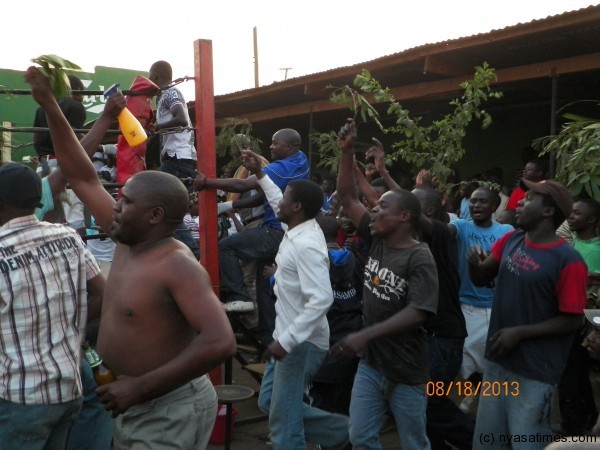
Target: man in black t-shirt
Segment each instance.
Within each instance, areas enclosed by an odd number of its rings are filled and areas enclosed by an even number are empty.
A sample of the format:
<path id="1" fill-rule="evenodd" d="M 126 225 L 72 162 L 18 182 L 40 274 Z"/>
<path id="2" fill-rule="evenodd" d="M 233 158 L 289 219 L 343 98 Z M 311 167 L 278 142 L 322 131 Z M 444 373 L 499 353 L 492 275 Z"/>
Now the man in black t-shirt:
<path id="1" fill-rule="evenodd" d="M 333 354 L 351 357 L 360 353 L 361 361 L 355 378 L 350 407 L 350 439 L 355 448 L 378 448 L 380 431 L 384 412 L 388 407 L 394 416 L 403 449 L 431 449 L 426 433 L 426 411 L 427 401 L 425 385 L 429 378 L 427 359 L 427 337 L 423 324 L 428 317 L 437 312 L 438 278 L 434 259 L 426 244 L 416 241 L 412 237 L 420 215 L 420 202 L 409 191 L 393 190 L 383 194 L 370 214 L 357 195 L 353 169 L 356 126 L 352 119 L 339 132 L 339 143 L 342 150 L 337 186 L 338 196 L 346 214 L 357 226 L 357 233 L 371 242 L 369 258 L 365 268 L 363 294 L 363 315 L 364 327 L 360 332 L 352 333 L 331 348 Z"/>

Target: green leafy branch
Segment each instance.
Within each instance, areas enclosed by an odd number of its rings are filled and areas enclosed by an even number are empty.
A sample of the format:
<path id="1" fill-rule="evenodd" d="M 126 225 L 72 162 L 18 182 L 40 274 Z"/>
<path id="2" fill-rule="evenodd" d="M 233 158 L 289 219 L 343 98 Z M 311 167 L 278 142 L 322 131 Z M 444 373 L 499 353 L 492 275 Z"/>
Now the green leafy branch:
<path id="1" fill-rule="evenodd" d="M 384 129 L 385 133 L 396 135 L 401 139 L 391 146 L 397 150 L 389 154 L 388 158 L 395 160 L 402 159 L 418 169 L 426 168 L 443 185 L 453 172 L 451 167 L 463 157 L 466 151 L 461 145 L 469 124 L 475 119 L 481 120 L 484 130 L 492 123 L 491 115 L 483 108 L 483 104 L 493 98 L 497 99 L 502 97 L 502 93 L 491 89 L 490 83 L 496 80 L 495 70 L 485 63 L 475 68 L 474 78 L 459 84 L 464 91 L 461 97 L 451 101 L 450 105 L 454 106 L 454 110 L 439 120 L 434 120 L 430 125 L 421 125 L 421 117 L 413 117 L 408 110 L 395 100 L 389 89 L 383 87 L 371 75 L 369 71 L 363 70 L 354 80 L 355 86 L 363 92 L 372 94 L 376 101 L 389 102 L 387 114 L 395 118 L 395 124 Z"/>
<path id="2" fill-rule="evenodd" d="M 355 89 L 347 85 L 336 87 L 330 85 L 326 88 L 334 89 L 330 96 L 330 101 L 346 106 L 354 113 L 353 118 L 355 121 L 359 115 L 363 123 L 371 120 L 375 122 L 380 129 L 384 129 L 379 119 L 379 112 L 372 106 L 368 100 Z M 317 167 L 328 167 L 331 173 L 335 174 L 338 170 L 341 153 L 337 140 L 337 133 L 334 131 L 324 133 L 318 132 L 312 132 L 309 137 L 311 141 L 318 149 L 320 158 Z"/>
<path id="3" fill-rule="evenodd" d="M 381 130 L 383 127 L 379 120 L 379 114 L 375 108 L 369 103 L 369 101 L 356 90 L 345 84 L 344 86 L 336 88 L 332 86 L 327 87 L 335 89 L 330 95 L 330 99 L 333 103 L 337 103 L 348 107 L 354 114 L 353 120 L 356 120 L 358 115 L 360 115 L 363 122 L 367 122 L 369 119 L 374 121 L 378 125 Z"/>
<path id="4" fill-rule="evenodd" d="M 462 96 L 449 102 L 454 108 L 453 112 L 427 125 L 421 125 L 422 117 L 413 117 L 408 110 L 395 100 L 390 89 L 381 85 L 368 70 L 361 71 L 355 78 L 353 83 L 356 89 L 346 86 L 336 89 L 330 97 L 331 101 L 349 107 L 354 113 L 355 119 L 359 113 L 363 121 L 373 120 L 383 133 L 393 135 L 397 140 L 391 147 L 396 150 L 386 156 L 387 164 L 401 159 L 411 164 L 417 169 L 426 168 L 443 186 L 453 172 L 451 168 L 466 154 L 462 142 L 469 124 L 475 119 L 481 120 L 483 129 L 491 124 L 492 118 L 483 106 L 488 100 L 502 98 L 502 93 L 491 89 L 490 84 L 496 80 L 495 70 L 484 63 L 476 68 L 473 78 L 459 85 L 464 91 Z M 339 159 L 339 148 L 337 148 L 337 135 L 333 132 L 328 133 L 312 133 L 311 138 L 319 149 L 321 160 L 318 166 L 324 166 L 336 170 Z M 394 118 L 394 124 L 389 127 L 383 127 L 379 118 L 379 114 L 360 92 L 371 95 L 375 103 L 388 103 L 386 114 Z"/>

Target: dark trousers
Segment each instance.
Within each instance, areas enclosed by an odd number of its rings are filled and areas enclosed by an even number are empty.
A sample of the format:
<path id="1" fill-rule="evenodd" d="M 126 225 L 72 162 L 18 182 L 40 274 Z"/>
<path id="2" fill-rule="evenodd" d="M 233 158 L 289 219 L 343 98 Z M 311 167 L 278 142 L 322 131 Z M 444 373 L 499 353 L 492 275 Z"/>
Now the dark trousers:
<path id="1" fill-rule="evenodd" d="M 179 178 L 195 178 L 195 172 L 197 165 L 197 161 L 189 159 L 178 159 L 174 157 L 163 156 L 161 162 L 160 171 L 164 172 L 169 173 Z"/>
<path id="2" fill-rule="evenodd" d="M 569 435 L 583 435 L 590 431 L 596 420 L 597 412 L 593 398 L 593 393 L 589 377 L 591 361 L 586 349 L 581 345 L 584 335 L 581 331 L 574 339 L 566 367 L 558 387 L 560 412 L 561 412 L 563 432 Z"/>
<path id="3" fill-rule="evenodd" d="M 240 232 L 224 238 L 219 241 L 219 255 L 220 277 L 222 288 L 221 292 L 226 301 L 251 301 L 244 279 L 244 275 L 239 260 L 246 261 L 251 260 L 258 261 L 257 268 L 256 291 L 258 311 L 259 329 L 261 344 L 265 347 L 273 340 L 272 335 L 275 324 L 275 301 L 271 293 L 269 280 L 264 280 L 262 274 L 265 264 L 273 262 L 284 234 L 283 230 L 265 226 L 254 228 L 248 228 Z"/>
<path id="4" fill-rule="evenodd" d="M 467 416 L 460 410 L 452 399 L 445 396 L 429 396 L 426 413 L 427 417 L 427 434 L 430 441 L 432 450 L 451 449 L 445 442 L 449 443 L 461 450 L 471 449 L 474 430 L 474 421 Z M 428 351 L 431 383 L 441 382 L 446 386 L 455 379 L 461 366 L 464 338 L 449 338 L 430 335 L 428 343 Z"/>

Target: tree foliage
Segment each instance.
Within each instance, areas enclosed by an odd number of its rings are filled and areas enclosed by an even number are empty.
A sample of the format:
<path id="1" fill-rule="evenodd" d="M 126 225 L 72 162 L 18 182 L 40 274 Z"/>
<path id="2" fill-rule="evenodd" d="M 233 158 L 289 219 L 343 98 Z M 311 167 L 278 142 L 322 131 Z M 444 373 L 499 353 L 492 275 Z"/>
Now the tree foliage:
<path id="1" fill-rule="evenodd" d="M 385 157 L 389 161 L 405 160 L 417 169 L 427 169 L 443 185 L 453 172 L 451 167 L 464 156 L 465 150 L 462 146 L 462 141 L 466 134 L 466 128 L 475 119 L 481 120 L 483 129 L 488 127 L 493 119 L 483 106 L 488 100 L 501 98 L 502 93 L 492 89 L 490 85 L 496 78 L 495 70 L 485 63 L 475 68 L 474 78 L 459 85 L 463 90 L 462 96 L 451 101 L 454 111 L 424 126 L 421 117 L 415 117 L 393 97 L 390 89 L 381 85 L 368 70 L 363 70 L 355 77 L 353 84 L 356 89 L 346 86 L 335 90 L 330 98 L 334 102 L 348 106 L 355 113 L 355 119 L 359 114 L 363 121 L 374 120 L 383 133 L 391 135 L 396 140 L 392 145 L 393 150 Z M 321 161 L 319 165 L 334 168 L 339 160 L 339 150 L 335 142 L 335 132 L 325 133 L 313 133 L 312 140 L 320 147 Z M 386 114 L 392 118 L 394 123 L 388 127 L 383 127 L 376 111 L 360 92 L 371 95 L 376 103 L 388 103 Z"/>
<path id="2" fill-rule="evenodd" d="M 252 136 L 252 125 L 247 119 L 227 118 L 224 122 L 215 138 L 216 152 L 219 157 L 229 160 L 222 169 L 234 171 L 241 163 L 241 150 L 243 144 L 249 144 L 251 149 L 255 152 L 260 154 L 260 150 L 261 140 Z"/>
<path id="3" fill-rule="evenodd" d="M 577 197 L 584 191 L 590 197 L 600 201 L 600 121 L 571 114 L 563 114 L 569 121 L 563 125 L 558 135 L 550 136 L 535 140 L 533 144 L 534 148 L 540 151 L 540 156 L 549 154 L 554 155 L 556 162 L 556 168 L 555 179 L 569 188 L 573 196 Z"/>

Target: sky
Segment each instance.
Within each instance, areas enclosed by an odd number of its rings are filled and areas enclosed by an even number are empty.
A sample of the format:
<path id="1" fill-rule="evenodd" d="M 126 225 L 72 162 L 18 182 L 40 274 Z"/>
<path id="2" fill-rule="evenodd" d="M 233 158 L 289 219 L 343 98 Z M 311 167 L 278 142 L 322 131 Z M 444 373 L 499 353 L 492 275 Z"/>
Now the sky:
<path id="1" fill-rule="evenodd" d="M 253 27 L 257 29 L 259 80 L 260 87 L 283 79 L 291 78 L 367 61 L 420 45 L 467 36 L 574 10 L 598 3 L 580 0 L 361 0 L 178 0 L 158 1 L 112 0 L 78 2 L 63 0 L 13 0 L 2 4 L 0 68 L 25 70 L 38 55 L 53 53 L 72 61 L 91 73 L 96 65 L 146 71 L 157 59 L 171 62 L 175 78 L 194 75 L 193 42 L 198 39 L 212 40 L 214 89 L 216 95 L 254 88 L 254 72 Z M 193 81 L 179 85 L 187 101 L 194 96 Z"/>

